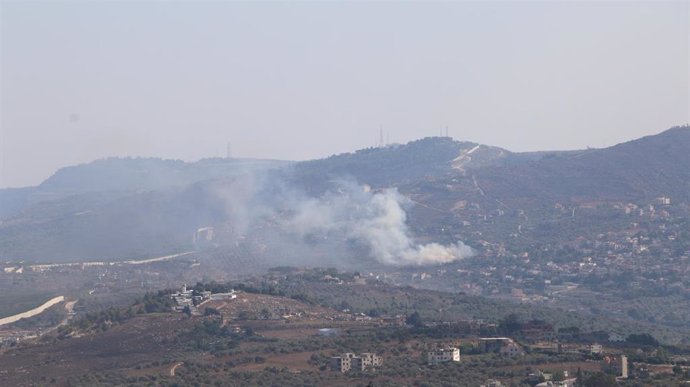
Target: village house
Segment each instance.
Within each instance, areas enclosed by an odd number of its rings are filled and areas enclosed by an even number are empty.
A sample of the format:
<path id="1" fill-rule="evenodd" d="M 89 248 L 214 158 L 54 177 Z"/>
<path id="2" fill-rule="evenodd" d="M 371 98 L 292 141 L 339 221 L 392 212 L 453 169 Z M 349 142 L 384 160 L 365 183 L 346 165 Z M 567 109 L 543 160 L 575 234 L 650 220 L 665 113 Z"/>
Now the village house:
<path id="1" fill-rule="evenodd" d="M 511 358 L 519 356 L 523 356 L 525 353 L 523 349 L 516 343 L 512 341 L 507 343 L 499 350 L 499 353 L 503 356 L 509 357 Z"/>
<path id="2" fill-rule="evenodd" d="M 332 370 L 344 373 L 353 370 L 360 371 L 364 371 L 368 369 L 379 367 L 382 365 L 382 357 L 379 356 L 373 353 L 363 353 L 358 356 L 354 353 L 343 353 L 341 356 L 331 357 L 330 365 Z"/>
<path id="3" fill-rule="evenodd" d="M 194 314 L 198 314 L 196 307 L 205 302 L 211 300 L 220 300 L 235 299 L 237 295 L 234 289 L 227 293 L 216 293 L 214 294 L 210 291 L 202 291 L 195 294 L 193 289 L 187 289 L 186 284 L 181 287 L 180 291 L 171 294 L 170 297 L 174 301 L 176 305 L 173 309 L 176 311 L 181 312 L 188 308 Z"/>
<path id="4" fill-rule="evenodd" d="M 479 338 L 479 348 L 482 353 L 499 353 L 504 356 L 511 357 L 524 355 L 524 351 L 512 338 L 504 337 L 498 337 L 494 338 Z"/>
<path id="5" fill-rule="evenodd" d="M 595 355 L 599 355 L 603 353 L 603 349 L 602 345 L 595 343 L 589 346 L 589 350 L 590 354 Z"/>
<path id="6" fill-rule="evenodd" d="M 459 348 L 455 347 L 447 347 L 445 348 L 441 348 L 429 351 L 427 355 L 428 365 L 435 365 L 446 362 L 460 362 L 460 352 Z"/>
<path id="7" fill-rule="evenodd" d="M 520 329 L 520 333 L 523 338 L 530 342 L 547 341 L 553 340 L 555 337 L 555 331 L 552 325 L 542 321 L 535 320 L 529 322 L 523 323 Z"/>
<path id="8" fill-rule="evenodd" d="M 352 359 L 356 355 L 353 353 L 343 353 L 341 356 L 331 357 L 330 364 L 332 370 L 337 371 L 342 373 L 349 372 L 352 368 Z"/>

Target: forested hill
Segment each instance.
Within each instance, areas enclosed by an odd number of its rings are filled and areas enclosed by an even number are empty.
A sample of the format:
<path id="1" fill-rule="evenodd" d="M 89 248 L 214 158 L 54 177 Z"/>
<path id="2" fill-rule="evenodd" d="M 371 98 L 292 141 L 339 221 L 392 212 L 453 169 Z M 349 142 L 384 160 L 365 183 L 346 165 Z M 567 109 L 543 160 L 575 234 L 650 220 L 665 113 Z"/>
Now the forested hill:
<path id="1" fill-rule="evenodd" d="M 416 204 L 407 208 L 407 223 L 418 239 L 448 243 L 472 235 L 505 238 L 510 229 L 504 218 L 492 220 L 493 212 L 517 211 L 511 219 L 527 210 L 531 215 L 527 229 L 543 229 L 542 225 L 552 224 L 555 205 L 574 206 L 589 202 L 638 202 L 642 204 L 661 196 L 668 196 L 676 203 L 688 202 L 690 198 L 690 127 L 676 127 L 661 133 L 602 149 L 590 149 L 578 151 L 517 153 L 495 147 L 441 137 L 426 138 L 405 144 L 366 149 L 317 160 L 295 163 L 277 161 L 208 159 L 193 163 L 154 159 L 108 159 L 60 170 L 38 187 L 0 191 L 0 259 L 16 260 L 116 259 L 126 256 L 154 256 L 196 248 L 192 237 L 198 228 L 214 227 L 233 237 L 223 241 L 217 232 L 214 244 L 232 248 L 240 234 L 248 231 L 244 226 L 233 223 L 236 219 L 266 215 L 265 224 L 275 224 L 277 216 L 288 214 L 275 206 L 281 201 L 291 201 L 290 195 L 318 197 L 336 186 L 341 179 L 369 185 L 376 190 L 394 187 Z"/>
<path id="2" fill-rule="evenodd" d="M 676 127 L 668 130 L 658 135 L 650 136 L 602 149 L 589 150 L 576 153 L 554 154 L 547 153 L 539 159 L 531 163 L 487 168 L 477 171 L 477 179 L 487 187 L 487 192 L 501 200 L 516 200 L 539 199 L 560 202 L 566 202 L 620 200 L 643 200 L 665 195 L 681 200 L 690 200 L 690 127 Z"/>
<path id="3" fill-rule="evenodd" d="M 42 202 L 57 200 L 70 196 L 97 193 L 124 193 L 163 190 L 175 187 L 184 187 L 199 181 L 226 177 L 248 172 L 259 172 L 291 164 L 290 162 L 269 160 L 211 158 L 190 163 L 179 160 L 168 160 L 157 158 L 106 158 L 84 164 L 62 168 L 36 187 L 0 190 L 0 219 L 15 216 L 25 209 Z"/>

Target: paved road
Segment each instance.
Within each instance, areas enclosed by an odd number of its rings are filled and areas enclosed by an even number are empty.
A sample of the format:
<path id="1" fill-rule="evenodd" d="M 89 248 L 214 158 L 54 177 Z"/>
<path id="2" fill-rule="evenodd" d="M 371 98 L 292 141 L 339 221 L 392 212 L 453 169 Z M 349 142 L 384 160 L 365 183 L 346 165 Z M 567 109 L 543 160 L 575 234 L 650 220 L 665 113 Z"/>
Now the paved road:
<path id="1" fill-rule="evenodd" d="M 183 362 L 179 362 L 172 366 L 172 368 L 170 370 L 170 376 L 175 376 L 175 370 L 180 366 L 184 363 Z"/>
<path id="2" fill-rule="evenodd" d="M 37 315 L 43 312 L 54 305 L 64 301 L 64 296 L 59 296 L 51 299 L 40 306 L 31 310 L 11 316 L 0 319 L 0 326 L 13 323 L 25 318 L 29 318 Z"/>

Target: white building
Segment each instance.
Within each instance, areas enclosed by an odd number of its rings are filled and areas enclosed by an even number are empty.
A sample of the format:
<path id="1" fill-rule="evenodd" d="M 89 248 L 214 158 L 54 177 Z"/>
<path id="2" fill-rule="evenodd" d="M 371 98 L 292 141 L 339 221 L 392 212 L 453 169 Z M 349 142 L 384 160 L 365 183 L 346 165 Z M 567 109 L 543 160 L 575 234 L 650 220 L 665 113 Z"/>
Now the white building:
<path id="1" fill-rule="evenodd" d="M 590 353 L 593 355 L 598 355 L 603 353 L 603 346 L 597 343 L 593 343 L 595 344 L 590 345 Z"/>
<path id="2" fill-rule="evenodd" d="M 576 383 L 577 379 L 575 378 L 570 378 L 572 379 L 568 379 L 561 381 L 548 381 L 537 384 L 535 387 L 574 387 Z"/>
<path id="3" fill-rule="evenodd" d="M 337 336 L 339 333 L 339 329 L 335 328 L 322 328 L 318 330 L 318 334 L 319 336 L 328 337 Z"/>
<path id="4" fill-rule="evenodd" d="M 620 373 L 621 373 L 620 377 L 623 378 L 628 378 L 628 361 L 627 356 L 621 354 L 620 359 Z"/>
<path id="5" fill-rule="evenodd" d="M 428 352 L 428 365 L 434 365 L 451 361 L 456 362 L 460 362 L 460 352 L 459 348 L 455 347 L 448 347 L 444 348 L 438 349 Z"/>
<path id="6" fill-rule="evenodd" d="M 658 204 L 663 205 L 669 205 L 671 204 L 671 200 L 669 197 L 661 196 L 663 197 L 658 197 L 656 200 Z"/>

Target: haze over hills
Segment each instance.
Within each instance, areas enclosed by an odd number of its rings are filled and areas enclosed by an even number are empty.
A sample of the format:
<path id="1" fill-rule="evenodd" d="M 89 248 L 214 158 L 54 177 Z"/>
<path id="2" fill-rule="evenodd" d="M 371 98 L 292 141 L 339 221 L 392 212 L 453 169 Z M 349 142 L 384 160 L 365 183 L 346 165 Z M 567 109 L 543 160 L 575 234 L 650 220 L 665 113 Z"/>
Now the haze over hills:
<path id="1" fill-rule="evenodd" d="M 607 362 L 591 352 L 593 342 L 627 355 L 637 363 L 672 364 L 658 353 L 686 354 L 690 339 L 690 202 L 687 197 L 690 142 L 690 127 L 681 127 L 607 148 L 575 151 L 517 153 L 491 146 L 437 137 L 303 162 L 208 160 L 196 163 L 147 159 L 109 159 L 61 170 L 39 187 L 24 188 L 33 199 L 0 222 L 0 275 L 6 317 L 35 306 L 54 296 L 68 302 L 24 321 L 5 325 L 5 336 L 23 340 L 33 331 L 47 330 L 38 341 L 0 351 L 12 367 L 5 380 L 23 379 L 28 363 L 35 378 L 55 374 L 78 379 L 84 363 L 88 374 L 81 381 L 89 386 L 93 372 L 104 372 L 103 383 L 121 384 L 117 377 L 146 370 L 172 377 L 187 370 L 194 379 L 222 362 L 229 373 L 243 367 L 238 354 L 253 354 L 258 377 L 273 373 L 265 366 L 327 370 L 316 358 L 341 352 L 375 351 L 384 354 L 389 371 L 402 356 L 401 370 L 419 361 L 428 347 L 402 349 L 410 338 L 447 345 L 451 339 L 480 340 L 499 335 L 517 339 L 531 349 L 520 362 L 530 366 L 576 360 L 571 370 Z M 500 359 L 465 341 L 461 363 L 469 370 L 479 365 L 473 356 L 514 367 L 515 359 Z M 231 288 L 243 290 L 238 299 L 197 304 L 207 291 L 228 295 Z M 320 337 L 314 329 L 344 328 L 334 337 Z M 170 290 L 199 281 L 192 292 Z M 377 340 L 395 349 L 370 347 Z M 64 358 L 80 367 L 63 368 Z M 360 344 L 348 340 L 367 334 Z M 293 349 L 301 358 L 287 360 Z M 429 367 L 443 375 L 447 368 Z M 305 348 L 293 348 L 298 338 Z M 163 357 L 171 363 L 154 365 Z M 350 377 L 335 373 L 328 378 Z"/>
<path id="2" fill-rule="evenodd" d="M 466 240 L 472 244 L 475 218 L 494 211 L 526 211 L 533 213 L 532 228 L 539 228 L 541 222 L 550 222 L 539 213 L 556 205 L 574 205 L 589 202 L 633 202 L 663 196 L 688 201 L 690 193 L 690 127 L 675 127 L 664 132 L 603 149 L 562 152 L 514 153 L 504 149 L 441 137 L 427 138 L 401 145 L 365 149 L 318 160 L 294 163 L 277 161 L 210 159 L 193 163 L 154 159 L 107 159 L 63 169 L 37 187 L 0 191 L 2 222 L 0 226 L 0 260 L 45 262 L 91 260 L 160 255 L 203 248 L 231 250 L 242 242 L 254 246 L 268 246 L 262 254 L 281 251 L 288 243 L 293 254 L 280 254 L 282 264 L 299 257 L 332 255 L 335 264 L 349 257 L 360 263 L 368 256 L 379 256 L 380 263 L 387 254 L 404 254 L 387 246 L 404 241 L 413 250 L 433 241 L 447 245 Z M 319 229 L 294 231 L 296 223 L 316 201 L 321 210 L 339 206 L 343 213 L 332 211 Z M 384 225 L 398 234 L 386 233 L 376 240 L 368 239 L 374 229 L 361 233 L 362 225 L 391 220 L 391 216 L 402 217 Z M 502 222 L 481 225 L 485 237 L 502 228 Z M 353 218 L 350 202 L 368 210 Z M 214 227 L 214 236 L 197 235 L 200 228 Z M 451 253 L 446 250 L 435 253 L 434 258 Z M 374 190 L 362 196 L 368 185 Z M 338 223 L 339 230 L 326 225 Z M 207 240 L 200 247 L 198 237 Z"/>
<path id="3" fill-rule="evenodd" d="M 496 196 L 502 200 L 536 198 L 557 201 L 634 200 L 647 199 L 662 195 L 668 195 L 678 199 L 687 200 L 690 196 L 690 130 L 686 127 L 678 127 L 666 131 L 658 135 L 646 137 L 607 148 L 562 155 L 548 153 L 536 162 L 525 165 L 510 165 L 500 168 L 487 168 L 477 172 L 478 179 L 490 185 Z"/>
<path id="4" fill-rule="evenodd" d="M 0 386 L 204 386 L 625 387 L 690 385 L 690 2 L 272 2 L 6 2 L 0 13 L 0 165 Z"/>
<path id="5" fill-rule="evenodd" d="M 255 172 L 290 164 L 290 162 L 271 160 L 237 159 L 210 158 L 191 163 L 184 162 L 180 160 L 166 160 L 154 158 L 110 158 L 99 160 L 86 164 L 62 168 L 38 186 L 0 190 L 0 217 L 5 218 L 13 216 L 37 203 L 59 199 L 74 195 L 109 192 L 121 193 L 160 190 L 176 187 L 183 187 L 199 181 L 236 175 L 240 173 Z"/>

